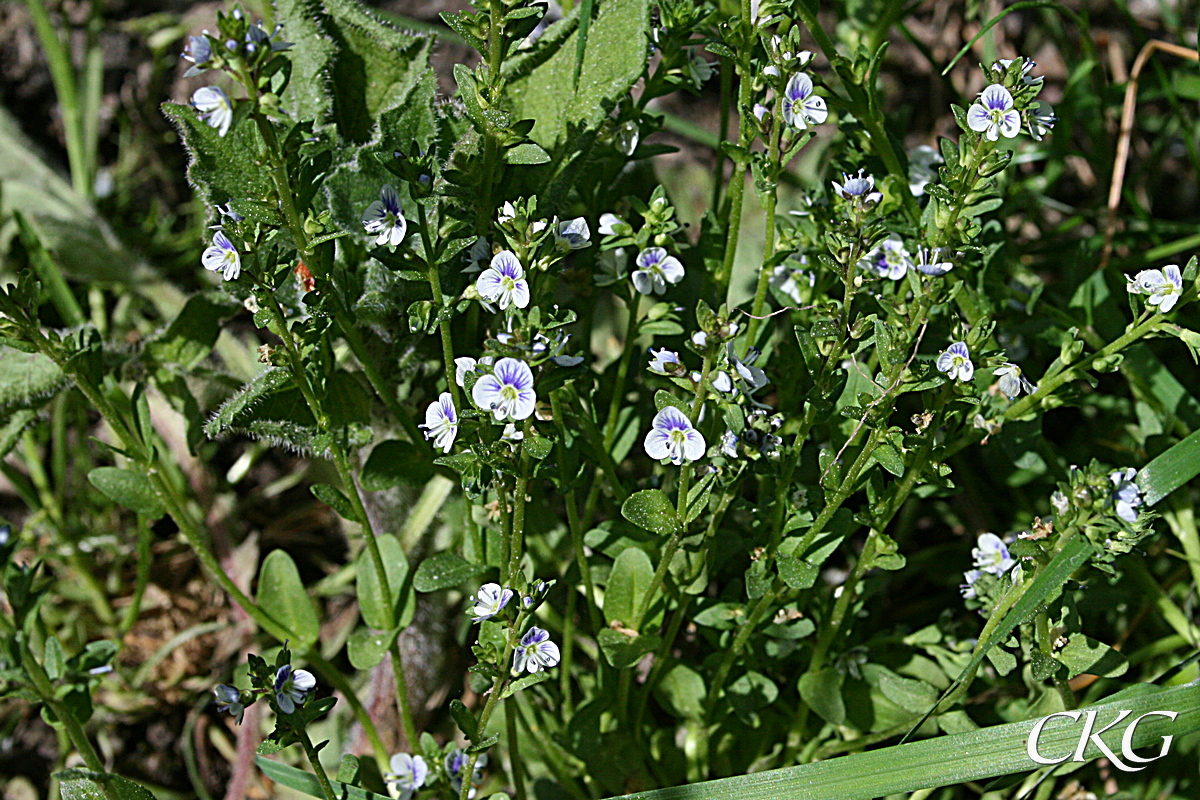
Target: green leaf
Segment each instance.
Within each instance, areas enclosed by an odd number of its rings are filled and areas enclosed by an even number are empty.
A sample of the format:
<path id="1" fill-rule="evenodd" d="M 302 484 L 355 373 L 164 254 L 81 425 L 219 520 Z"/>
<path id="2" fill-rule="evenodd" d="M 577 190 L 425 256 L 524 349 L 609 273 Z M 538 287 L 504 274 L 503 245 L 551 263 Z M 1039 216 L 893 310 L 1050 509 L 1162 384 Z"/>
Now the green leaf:
<path id="1" fill-rule="evenodd" d="M 343 757 L 336 775 L 336 780 L 343 783 L 352 784 L 358 782 L 361 766 L 357 756 L 347 753 Z"/>
<path id="2" fill-rule="evenodd" d="M 698 672 L 678 662 L 670 668 L 662 677 L 654 690 L 655 697 L 666 710 L 678 718 L 700 720 L 704 715 L 704 702 L 706 691 L 704 680 Z"/>
<path id="3" fill-rule="evenodd" d="M 428 455 L 430 450 L 427 446 L 419 448 L 410 442 L 397 440 L 389 440 L 380 443 L 373 448 L 362 470 L 360 478 L 363 488 L 369 491 L 380 491 L 401 485 L 422 486 L 433 476 L 433 465 Z"/>
<path id="4" fill-rule="evenodd" d="M 1031 766 L 1026 744 L 1036 719 L 1023 721 L 868 751 L 792 767 L 628 795 L 625 800 L 866 800 L 1028 771 Z M 1152 711 L 1168 709 L 1180 712 L 1175 721 L 1162 717 L 1146 717 L 1136 728 L 1130 744 L 1135 748 L 1161 745 L 1162 737 L 1173 734 L 1177 740 L 1200 728 L 1200 687 L 1191 685 L 1164 689 L 1154 687 L 1146 692 L 1090 707 L 1096 714 L 1095 730 L 1100 730 L 1124 710 L 1130 710 L 1130 720 Z M 1042 754 L 1071 753 L 1078 745 L 1083 725 L 1057 719 L 1044 727 L 1037 741 Z M 1125 725 L 1118 725 L 1100 736 L 1111 751 L 1120 752 Z M 1089 741 L 1083 757 L 1089 762 L 1103 755 L 1094 742 Z"/>
<path id="5" fill-rule="evenodd" d="M 643 73 L 648 45 L 649 8 L 645 0 L 625 0 L 617 3 L 600 3 L 598 12 L 588 26 L 586 46 L 577 72 L 578 27 L 580 16 L 577 12 L 550 26 L 534 47 L 507 60 L 504 66 L 510 77 L 508 92 L 516 118 L 536 120 L 531 138 L 548 149 L 563 140 L 571 126 L 588 128 L 597 125 Z"/>
<path id="6" fill-rule="evenodd" d="M 410 623 L 415 610 L 415 595 L 409 576 L 409 565 L 401 544 L 395 535 L 379 535 L 376 541 L 384 567 L 390 591 L 390 597 L 380 586 L 374 561 L 368 547 L 363 548 L 356 562 L 356 591 L 362 618 L 371 627 L 379 630 L 402 629 Z"/>
<path id="7" fill-rule="evenodd" d="M 552 677 L 550 673 L 546 671 L 542 671 L 521 678 L 511 682 L 507 685 L 501 694 L 500 699 L 506 699 L 516 692 L 521 691 L 532 686 L 550 679 Z"/>
<path id="8" fill-rule="evenodd" d="M 417 568 L 413 583 L 417 592 L 430 592 L 459 586 L 469 579 L 486 571 L 487 566 L 469 563 L 456 553 L 446 551 L 427 558 Z"/>
<path id="9" fill-rule="evenodd" d="M 145 352 L 157 362 L 176 366 L 185 371 L 191 370 L 207 357 L 215 344 L 223 323 L 242 306 L 225 294 L 215 293 L 196 294 L 188 299 L 183 308 L 166 329 L 152 337 L 145 343 Z"/>
<path id="10" fill-rule="evenodd" d="M 22 352 L 8 347 L 0 346 L 0 413 L 6 414 L 18 409 L 37 409 L 67 384 L 67 378 L 52 360 L 42 354 Z"/>
<path id="11" fill-rule="evenodd" d="M 550 162 L 550 155 L 540 146 L 529 141 L 511 148 L 505 151 L 504 156 L 505 163 L 516 165 L 535 165 Z"/>
<path id="12" fill-rule="evenodd" d="M 654 568 L 645 552 L 638 547 L 631 547 L 620 553 L 615 560 L 605 591 L 603 608 L 606 621 L 610 624 L 617 622 L 623 624 L 630 623 L 641 604 L 654 575 Z"/>
<path id="13" fill-rule="evenodd" d="M 546 458 L 550 453 L 553 445 L 551 439 L 543 436 L 534 435 L 525 438 L 523 441 L 523 450 L 536 460 L 541 460 Z"/>
<path id="14" fill-rule="evenodd" d="M 638 663 L 644 655 L 658 648 L 662 638 L 655 634 L 646 634 L 634 636 L 611 628 L 603 628 L 597 636 L 598 644 L 605 658 L 611 666 L 617 669 L 625 669 Z"/>
<path id="15" fill-rule="evenodd" d="M 205 426 L 205 434 L 211 438 L 215 438 L 231 429 L 242 416 L 260 403 L 271 394 L 291 385 L 291 377 L 286 369 L 278 367 L 270 367 L 247 384 L 221 405 L 217 412 Z"/>
<path id="16" fill-rule="evenodd" d="M 934 687 L 922 681 L 901 677 L 889 672 L 884 672 L 879 681 L 879 687 L 885 697 L 902 708 L 915 713 L 923 713 L 927 711 L 937 702 L 938 692 Z"/>
<path id="17" fill-rule="evenodd" d="M 154 795 L 147 789 L 127 779 L 113 774 L 82 769 L 68 769 L 56 773 L 54 777 L 59 781 L 60 792 L 63 800 L 155 800 Z"/>
<path id="18" fill-rule="evenodd" d="M 621 512 L 625 519 L 645 530 L 660 534 L 667 534 L 680 530 L 680 521 L 674 507 L 665 493 L 658 489 L 646 489 L 630 495 L 622 505 Z"/>
<path id="19" fill-rule="evenodd" d="M 451 700 L 450 705 L 450 712 L 452 717 L 460 729 L 468 740 L 475 740 L 478 736 L 478 722 L 473 712 L 460 700 L 456 698 Z"/>
<path id="20" fill-rule="evenodd" d="M 256 603 L 287 628 L 293 638 L 291 644 L 293 651 L 303 652 L 316 642 L 319 636 L 319 616 L 302 582 L 296 565 L 289 554 L 280 548 L 269 552 L 260 569 L 256 598 Z"/>
<path id="21" fill-rule="evenodd" d="M 1144 493 L 1143 501 L 1146 506 L 1152 506 L 1175 490 L 1187 483 L 1200 473 L 1200 431 L 1196 431 L 1191 434 L 1154 459 L 1138 473 L 1137 482 Z"/>
<path id="22" fill-rule="evenodd" d="M 148 478 L 139 472 L 115 467 L 98 467 L 88 473 L 88 480 L 107 497 L 118 504 L 150 519 L 157 519 L 165 514 L 154 489 Z"/>
<path id="23" fill-rule="evenodd" d="M 1066 665 L 1069 671 L 1068 680 L 1080 674 L 1090 674 L 1102 677 L 1116 678 L 1126 673 L 1129 665 L 1125 656 L 1107 645 L 1082 634 L 1074 633 L 1069 635 L 1068 644 L 1053 655 L 1057 660 Z"/>
<path id="24" fill-rule="evenodd" d="M 256 759 L 256 764 L 263 774 L 278 784 L 306 795 L 323 799 L 325 796 L 317 779 L 313 774 L 272 760 L 260 754 Z M 379 794 L 354 786 L 330 780 L 335 796 L 341 800 L 393 800 L 389 796 Z"/>
<path id="25" fill-rule="evenodd" d="M 4 458 L 16 444 L 27 427 L 37 419 L 38 412 L 31 409 L 24 409 L 10 412 L 7 419 L 0 427 L 0 459 Z"/>
<path id="26" fill-rule="evenodd" d="M 399 628 L 389 632 L 374 631 L 364 627 L 353 632 L 347 641 L 347 655 L 351 664 L 355 669 L 362 670 L 372 669 L 380 663 L 386 655 L 393 641 L 399 633 Z"/>
<path id="27" fill-rule="evenodd" d="M 728 686 L 726 695 L 735 713 L 743 723 L 755 727 L 759 724 L 757 711 L 774 703 L 778 697 L 779 691 L 777 685 L 765 675 L 749 670 Z"/>
<path id="28" fill-rule="evenodd" d="M 309 488 L 312 494 L 331 508 L 343 518 L 352 521 L 357 518 L 357 513 L 349 498 L 340 490 L 330 484 L 314 484 Z"/>
<path id="29" fill-rule="evenodd" d="M 807 672 L 799 679 L 798 688 L 801 697 L 808 706 L 829 723 L 840 726 L 845 720 L 846 711 L 842 695 L 842 686 L 843 676 L 834 667 L 827 667 L 815 672 Z"/>

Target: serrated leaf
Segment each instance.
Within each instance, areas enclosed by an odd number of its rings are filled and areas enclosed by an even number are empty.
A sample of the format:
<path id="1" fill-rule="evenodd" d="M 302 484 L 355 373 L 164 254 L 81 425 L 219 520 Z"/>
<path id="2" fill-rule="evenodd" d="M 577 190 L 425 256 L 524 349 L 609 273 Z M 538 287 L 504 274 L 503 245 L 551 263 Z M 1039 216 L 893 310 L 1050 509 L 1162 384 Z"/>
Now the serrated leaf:
<path id="1" fill-rule="evenodd" d="M 152 485 L 147 477 L 139 472 L 115 467 L 98 467 L 88 473 L 88 481 L 110 499 L 118 504 L 150 519 L 157 519 L 165 513 Z"/>
<path id="2" fill-rule="evenodd" d="M 292 638 L 291 646 L 294 651 L 302 652 L 315 643 L 319 636 L 320 621 L 315 608 L 301 579 L 295 563 L 287 552 L 281 549 L 275 549 L 268 554 L 261 565 L 256 596 L 256 603 L 287 628 Z"/>

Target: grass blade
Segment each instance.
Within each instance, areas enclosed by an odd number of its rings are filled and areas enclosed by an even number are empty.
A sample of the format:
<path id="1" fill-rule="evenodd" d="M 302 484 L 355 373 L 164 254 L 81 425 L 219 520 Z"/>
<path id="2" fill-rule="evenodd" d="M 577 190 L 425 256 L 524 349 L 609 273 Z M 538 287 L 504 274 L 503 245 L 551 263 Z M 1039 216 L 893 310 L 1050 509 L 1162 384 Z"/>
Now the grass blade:
<path id="1" fill-rule="evenodd" d="M 1148 507 L 1153 505 L 1200 474 L 1200 431 L 1196 431 L 1154 459 L 1139 472 L 1137 482 L 1144 493 L 1143 501 Z"/>

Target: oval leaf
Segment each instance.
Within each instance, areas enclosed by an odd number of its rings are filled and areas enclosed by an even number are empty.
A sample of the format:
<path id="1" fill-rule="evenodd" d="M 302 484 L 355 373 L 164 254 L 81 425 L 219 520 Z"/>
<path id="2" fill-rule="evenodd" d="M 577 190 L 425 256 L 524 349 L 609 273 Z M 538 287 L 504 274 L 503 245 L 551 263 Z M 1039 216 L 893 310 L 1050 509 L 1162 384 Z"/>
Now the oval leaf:
<path id="1" fill-rule="evenodd" d="M 670 534 L 679 528 L 679 520 L 675 509 L 664 492 L 658 489 L 648 489 L 634 493 L 622 504 L 622 515 L 630 522 L 646 530 L 660 534 Z"/>
<path id="2" fill-rule="evenodd" d="M 319 618 L 293 560 L 284 550 L 277 549 L 270 552 L 263 562 L 260 573 L 256 598 L 258 604 L 288 629 L 292 638 L 292 649 L 301 653 L 317 641 L 319 634 Z"/>

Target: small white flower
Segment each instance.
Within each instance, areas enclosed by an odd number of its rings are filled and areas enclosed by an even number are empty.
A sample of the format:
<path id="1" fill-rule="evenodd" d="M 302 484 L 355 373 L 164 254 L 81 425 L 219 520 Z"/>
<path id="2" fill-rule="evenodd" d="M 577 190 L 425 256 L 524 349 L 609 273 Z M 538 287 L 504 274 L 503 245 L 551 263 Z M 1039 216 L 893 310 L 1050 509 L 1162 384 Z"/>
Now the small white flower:
<path id="1" fill-rule="evenodd" d="M 472 398 L 478 407 L 492 411 L 496 420 L 501 421 L 508 419 L 523 420 L 532 415 L 536 405 L 536 394 L 533 388 L 533 376 L 530 367 L 522 360 L 511 358 L 503 358 L 496 362 L 493 372 L 480 378 L 473 387 Z"/>
<path id="2" fill-rule="evenodd" d="M 369 234 L 377 234 L 376 244 L 381 246 L 387 244 L 393 247 L 398 246 L 405 237 L 407 225 L 397 193 L 389 183 L 382 187 L 379 200 L 373 201 L 364 212 L 361 223 Z"/>
<path id="3" fill-rule="evenodd" d="M 657 460 L 670 459 L 672 464 L 679 466 L 685 461 L 694 461 L 703 457 L 706 447 L 704 438 L 683 412 L 673 406 L 665 406 L 654 416 L 651 429 L 644 439 L 644 448 L 650 458 Z"/>
<path id="4" fill-rule="evenodd" d="M 780 73 L 779 69 L 775 65 L 770 65 L 765 67 L 762 71 L 764 75 L 774 77 L 779 77 Z"/>
<path id="5" fill-rule="evenodd" d="M 297 704 L 302 704 L 308 693 L 312 691 L 316 685 L 315 677 L 310 673 L 304 670 L 295 670 L 289 665 L 283 665 L 277 672 L 274 683 L 274 692 L 279 711 L 286 714 L 293 713 Z"/>
<path id="6" fill-rule="evenodd" d="M 881 277 L 895 281 L 903 278 L 912 264 L 911 259 L 899 237 L 892 236 L 882 242 L 859 261 L 859 266 L 872 272 Z"/>
<path id="7" fill-rule="evenodd" d="M 941 248 L 928 249 L 924 247 L 918 247 L 916 268 L 924 274 L 933 277 L 941 277 L 950 271 L 954 265 L 952 261 L 941 261 Z"/>
<path id="8" fill-rule="evenodd" d="M 619 235 L 627 235 L 633 231 L 627 222 L 616 215 L 611 213 L 603 213 L 600 217 L 598 231 L 602 236 Z"/>
<path id="9" fill-rule="evenodd" d="M 1178 265 L 1168 265 L 1162 270 L 1152 269 L 1140 271 L 1137 275 L 1127 280 L 1127 290 L 1131 293 L 1148 295 L 1147 304 L 1158 307 L 1158 312 L 1164 314 L 1171 311 L 1183 293 L 1182 276 Z"/>
<path id="10" fill-rule="evenodd" d="M 438 399 L 427 407 L 424 423 L 418 426 L 425 429 L 425 438 L 434 440 L 434 448 L 441 448 L 444 453 L 449 453 L 458 431 L 458 424 L 457 413 L 453 403 L 451 394 L 447 392 L 442 392 Z"/>
<path id="11" fill-rule="evenodd" d="M 528 283 L 524 278 L 524 270 L 516 256 L 511 251 L 505 250 L 493 256 L 490 267 L 481 273 L 475 285 L 479 295 L 489 302 L 496 302 L 501 309 L 507 309 L 511 304 L 519 308 L 526 308 L 530 300 L 530 293 Z"/>
<path id="12" fill-rule="evenodd" d="M 865 174 L 865 170 L 860 169 L 856 176 L 852 177 L 848 174 L 843 173 L 843 183 L 832 182 L 834 193 L 838 196 L 856 205 L 876 204 L 882 200 L 882 194 L 874 189 L 874 181 L 873 176 Z"/>
<path id="13" fill-rule="evenodd" d="M 733 391 L 733 386 L 731 378 L 727 372 L 720 369 L 712 380 L 713 387 L 719 392 L 728 394 Z"/>
<path id="14" fill-rule="evenodd" d="M 638 268 L 632 274 L 632 280 L 637 291 L 645 296 L 653 293 L 661 295 L 665 293 L 667 284 L 677 284 L 685 275 L 684 267 L 678 259 L 668 254 L 663 247 L 649 247 L 639 253 L 636 262 Z"/>
<path id="15" fill-rule="evenodd" d="M 973 569 L 964 573 L 965 584 L 960 584 L 960 591 L 964 599 L 973 599 L 977 596 L 974 584 L 979 580 L 982 575 L 981 571 L 977 569 Z"/>
<path id="16" fill-rule="evenodd" d="M 1015 138 L 1020 131 L 1021 115 L 1014 107 L 1014 100 L 1010 92 L 1002 84 L 992 84 L 983 90 L 978 101 L 969 108 L 967 114 L 968 125 L 972 131 L 984 134 L 989 141 L 997 141 L 1002 134 L 1005 138 Z"/>
<path id="17" fill-rule="evenodd" d="M 962 340 L 952 344 L 940 354 L 936 362 L 936 366 L 939 371 L 946 373 L 950 380 L 958 380 L 964 383 L 970 382 L 973 376 L 974 368 L 967 345 Z"/>
<path id="18" fill-rule="evenodd" d="M 203 121 L 217 130 L 220 137 L 224 137 L 227 133 L 233 120 L 234 113 L 232 103 L 226 94 L 221 88 L 213 86 L 206 86 L 196 90 L 192 96 L 191 103 L 198 113 Z"/>
<path id="19" fill-rule="evenodd" d="M 662 375 L 674 374 L 682 366 L 677 353 L 663 348 L 656 352 L 652 348 L 650 352 L 653 358 L 648 365 L 648 369 L 652 372 Z"/>
<path id="20" fill-rule="evenodd" d="M 786 86 L 782 100 L 782 114 L 785 120 L 790 126 L 803 130 L 809 126 L 823 123 L 829 117 L 824 99 L 814 93 L 814 86 L 810 77 L 804 73 L 799 73 L 790 77 Z"/>
<path id="21" fill-rule="evenodd" d="M 385 776 L 385 781 L 393 786 L 395 794 L 399 800 L 409 800 L 424 785 L 428 775 L 428 768 L 422 756 L 414 756 L 407 753 L 400 753 L 392 756 L 389 763 L 391 772 Z"/>
<path id="22" fill-rule="evenodd" d="M 590 246 L 590 233 L 585 217 L 578 217 L 574 219 L 558 222 L 554 231 L 554 239 L 556 247 L 562 251 L 575 250 Z"/>
<path id="23" fill-rule="evenodd" d="M 486 583 L 478 590 L 471 613 L 475 624 L 498 615 L 512 599 L 514 592 L 495 583 Z"/>
<path id="24" fill-rule="evenodd" d="M 456 367 L 455 378 L 456 384 L 460 387 L 465 388 L 465 379 L 466 375 L 475 371 L 477 362 L 475 358 L 463 356 L 455 358 L 454 362 Z"/>
<path id="25" fill-rule="evenodd" d="M 753 365 L 760 353 L 756 348 L 750 348 L 744 360 L 737 356 L 732 342 L 727 342 L 727 354 L 736 374 L 744 383 L 748 395 L 768 384 L 768 379 L 763 370 Z"/>
<path id="26" fill-rule="evenodd" d="M 1007 546 L 999 537 L 992 533 L 984 533 L 979 536 L 977 542 L 978 546 L 971 551 L 975 567 L 985 572 L 996 575 L 1001 575 L 1017 563 L 1011 558 Z"/>
<path id="27" fill-rule="evenodd" d="M 240 255 L 223 231 L 218 230 L 213 236 L 213 244 L 202 253 L 202 263 L 206 270 L 222 273 L 224 279 L 228 281 L 237 279 L 240 274 Z"/>
<path id="28" fill-rule="evenodd" d="M 221 684 L 214 688 L 218 710 L 222 712 L 227 712 L 236 717 L 236 724 L 241 724 L 244 716 L 245 706 L 241 703 L 239 690 L 233 686 Z"/>
<path id="29" fill-rule="evenodd" d="M 474 274 L 482 271 L 490 260 L 491 254 L 491 249 L 485 237 L 479 236 L 471 246 L 463 259 L 467 265 L 461 272 L 464 274 Z"/>
<path id="30" fill-rule="evenodd" d="M 1039 142 L 1051 132 L 1058 119 L 1054 113 L 1052 108 L 1048 103 L 1039 100 L 1026 112 L 1027 128 L 1032 138 Z"/>
<path id="31" fill-rule="evenodd" d="M 512 672 L 518 674 L 523 671 L 533 673 L 556 666 L 561 658 L 558 646 L 549 639 L 549 632 L 537 627 L 531 627 L 521 640 L 519 645 L 515 648 Z"/>
<path id="32" fill-rule="evenodd" d="M 995 369 L 995 375 L 999 380 L 999 389 L 1010 401 L 1016 399 L 1023 389 L 1027 394 L 1033 394 L 1037 388 L 1027 379 L 1023 376 L 1021 368 L 1015 364 L 1007 363 Z"/>
<path id="33" fill-rule="evenodd" d="M 1138 514 L 1137 509 L 1142 503 L 1141 489 L 1136 482 L 1137 470 L 1131 467 L 1115 471 L 1109 476 L 1114 488 L 1112 499 L 1118 517 L 1131 524 L 1137 521 Z"/>
<path id="34" fill-rule="evenodd" d="M 720 443 L 721 453 L 725 456 L 732 459 L 738 457 L 738 450 L 737 448 L 739 440 L 732 430 L 727 429 L 721 438 Z"/>
<path id="35" fill-rule="evenodd" d="M 1021 77 L 1023 85 L 1032 85 L 1041 84 L 1044 80 L 1044 76 L 1031 76 L 1030 73 L 1032 69 L 1036 67 L 1036 62 L 1031 59 L 1021 57 L 1022 64 Z M 992 67 L 992 73 L 997 79 L 1001 79 L 1014 59 L 999 59 Z"/>
<path id="36" fill-rule="evenodd" d="M 507 201 L 501 206 L 501 211 L 498 217 L 498 223 L 503 224 L 514 220 L 516 216 L 516 211 L 511 201 Z"/>
<path id="37" fill-rule="evenodd" d="M 1050 502 L 1056 513 L 1060 516 L 1066 515 L 1070 508 L 1070 502 L 1065 494 L 1057 490 L 1051 495 Z"/>
<path id="38" fill-rule="evenodd" d="M 697 331 L 692 335 L 691 340 L 696 347 L 702 349 L 706 347 L 708 335 L 703 331 Z"/>
<path id="39" fill-rule="evenodd" d="M 945 162 L 940 153 L 934 148 L 928 145 L 920 145 L 908 154 L 909 162 L 909 184 L 910 190 L 914 196 L 922 196 L 925 192 L 925 187 L 937 178 L 937 167 Z"/>

